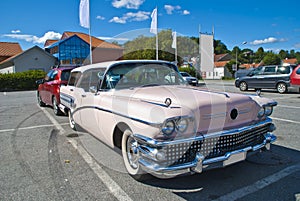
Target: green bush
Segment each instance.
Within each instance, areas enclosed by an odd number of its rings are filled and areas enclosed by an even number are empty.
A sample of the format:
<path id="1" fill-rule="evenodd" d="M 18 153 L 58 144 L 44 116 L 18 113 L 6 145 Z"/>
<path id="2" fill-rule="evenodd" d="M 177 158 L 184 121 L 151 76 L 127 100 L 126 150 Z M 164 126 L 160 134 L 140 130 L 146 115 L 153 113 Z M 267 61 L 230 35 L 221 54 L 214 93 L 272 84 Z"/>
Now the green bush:
<path id="1" fill-rule="evenodd" d="M 0 91 L 13 91 L 32 90 L 36 90 L 37 88 L 36 80 L 44 78 L 46 74 L 44 71 L 40 70 L 29 70 L 29 71 L 14 73 L 4 74 L 0 74 Z"/>

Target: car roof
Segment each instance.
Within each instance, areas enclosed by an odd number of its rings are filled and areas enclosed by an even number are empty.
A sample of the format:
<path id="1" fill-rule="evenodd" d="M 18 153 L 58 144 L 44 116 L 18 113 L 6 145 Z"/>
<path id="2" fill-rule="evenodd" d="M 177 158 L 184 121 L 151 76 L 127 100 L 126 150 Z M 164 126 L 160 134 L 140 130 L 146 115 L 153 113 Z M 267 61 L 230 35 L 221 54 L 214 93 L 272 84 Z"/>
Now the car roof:
<path id="1" fill-rule="evenodd" d="M 73 70 L 74 71 L 84 72 L 85 71 L 91 69 L 102 68 L 107 69 L 105 68 L 110 68 L 112 66 L 116 64 L 136 63 L 165 63 L 175 65 L 172 63 L 167 61 L 159 60 L 119 60 L 117 61 L 111 61 L 103 62 L 92 64 L 87 65 L 78 67 Z"/>
<path id="2" fill-rule="evenodd" d="M 59 66 L 52 69 L 63 70 L 61 71 L 66 70 L 71 70 L 78 67 L 79 66 Z"/>

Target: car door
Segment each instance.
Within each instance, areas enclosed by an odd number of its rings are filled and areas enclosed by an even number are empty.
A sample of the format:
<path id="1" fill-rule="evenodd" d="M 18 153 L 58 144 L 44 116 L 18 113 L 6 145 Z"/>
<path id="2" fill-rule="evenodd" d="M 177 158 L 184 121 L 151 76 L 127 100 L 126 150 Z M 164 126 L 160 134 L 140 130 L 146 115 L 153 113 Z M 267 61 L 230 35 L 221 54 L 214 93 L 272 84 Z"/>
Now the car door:
<path id="1" fill-rule="evenodd" d="M 270 88 L 268 89 L 276 88 L 276 79 L 277 81 L 276 68 L 278 67 L 274 66 L 265 66 L 262 74 L 263 75 L 258 78 L 258 84 L 260 87 L 258 88 Z"/>
<path id="2" fill-rule="evenodd" d="M 261 75 L 263 71 L 263 68 L 261 67 L 259 67 L 255 69 L 249 73 L 248 74 L 247 76 L 241 78 L 243 79 L 247 82 L 248 88 L 257 88 L 259 86 L 258 79 L 263 75 Z"/>
<path id="3" fill-rule="evenodd" d="M 50 71 L 47 75 L 45 79 L 45 81 L 43 85 L 43 91 L 41 95 L 42 95 L 42 99 L 46 104 L 51 105 L 52 103 L 52 94 L 51 92 L 52 86 L 56 76 L 57 76 L 58 71 L 54 69 Z"/>
<path id="4" fill-rule="evenodd" d="M 99 131 L 99 124 L 98 126 L 99 118 L 98 112 L 99 108 L 99 105 L 101 105 L 101 98 L 97 93 L 96 95 L 97 89 L 97 85 L 99 81 L 99 79 L 98 74 L 99 70 L 90 70 L 85 72 L 84 72 L 78 85 L 77 96 L 80 101 L 80 104 L 78 100 L 78 110 L 80 118 L 80 124 L 82 128 L 95 135 L 100 132 Z"/>

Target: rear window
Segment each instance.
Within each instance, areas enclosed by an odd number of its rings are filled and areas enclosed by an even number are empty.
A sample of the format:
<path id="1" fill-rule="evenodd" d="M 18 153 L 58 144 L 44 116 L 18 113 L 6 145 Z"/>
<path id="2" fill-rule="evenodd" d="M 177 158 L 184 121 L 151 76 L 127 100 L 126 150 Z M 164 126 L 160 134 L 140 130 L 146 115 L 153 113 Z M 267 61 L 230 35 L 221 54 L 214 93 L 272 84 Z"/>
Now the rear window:
<path id="1" fill-rule="evenodd" d="M 298 68 L 296 72 L 296 74 L 298 74 L 299 76 L 300 72 L 300 68 Z"/>

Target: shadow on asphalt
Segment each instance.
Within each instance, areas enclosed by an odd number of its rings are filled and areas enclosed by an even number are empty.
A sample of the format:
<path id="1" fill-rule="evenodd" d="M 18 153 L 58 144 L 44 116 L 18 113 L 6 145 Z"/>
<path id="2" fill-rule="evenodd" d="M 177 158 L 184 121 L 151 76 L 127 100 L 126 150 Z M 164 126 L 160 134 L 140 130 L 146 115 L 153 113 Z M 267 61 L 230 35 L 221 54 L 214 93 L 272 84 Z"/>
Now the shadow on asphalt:
<path id="1" fill-rule="evenodd" d="M 143 181 L 144 184 L 171 190 L 172 192 L 186 200 L 207 200 L 218 199 L 219 197 L 241 188 L 251 185 L 260 180 L 267 177 L 295 164 L 299 164 L 300 160 L 300 153 L 299 151 L 276 145 L 272 145 L 270 151 L 255 154 L 251 156 L 245 161 L 224 168 L 218 169 L 208 170 L 201 173 L 189 176 L 181 176 L 170 179 L 163 180 L 153 177 L 150 179 Z M 298 175 L 298 183 L 292 183 L 289 181 L 289 177 L 285 177 L 279 181 L 281 186 L 286 184 L 292 186 L 285 186 L 290 190 L 287 192 L 283 191 L 281 192 L 284 199 L 278 197 L 270 198 L 277 194 L 274 192 L 274 188 L 271 189 L 269 200 L 295 200 L 295 194 L 300 192 L 298 188 L 300 185 L 300 178 Z M 260 200 L 266 200 L 265 198 Z"/>

